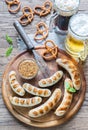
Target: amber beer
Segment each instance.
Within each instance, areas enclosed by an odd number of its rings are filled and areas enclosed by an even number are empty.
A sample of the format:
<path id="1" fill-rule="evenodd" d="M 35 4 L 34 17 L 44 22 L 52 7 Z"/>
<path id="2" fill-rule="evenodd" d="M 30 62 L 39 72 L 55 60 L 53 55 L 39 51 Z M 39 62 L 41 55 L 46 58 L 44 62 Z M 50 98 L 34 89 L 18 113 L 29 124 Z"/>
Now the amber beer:
<path id="1" fill-rule="evenodd" d="M 85 44 L 86 44 L 85 42 L 88 38 L 88 14 L 77 14 L 73 16 L 72 16 L 70 20 L 68 29 L 68 33 L 65 44 L 66 49 L 70 54 L 74 56 L 79 57 L 79 53 L 85 51 L 84 48 Z"/>

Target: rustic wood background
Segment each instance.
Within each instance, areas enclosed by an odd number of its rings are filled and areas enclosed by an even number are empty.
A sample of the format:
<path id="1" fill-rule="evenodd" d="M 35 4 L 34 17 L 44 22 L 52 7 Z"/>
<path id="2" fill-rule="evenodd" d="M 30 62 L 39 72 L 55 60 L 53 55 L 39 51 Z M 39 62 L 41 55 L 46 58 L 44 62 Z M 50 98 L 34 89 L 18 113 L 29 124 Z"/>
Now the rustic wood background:
<path id="1" fill-rule="evenodd" d="M 39 130 L 39 128 L 35 128 L 30 126 L 28 126 L 22 123 L 13 117 L 7 109 L 3 101 L 1 91 L 1 87 L 2 77 L 5 67 L 12 57 L 14 57 L 18 52 L 16 41 L 17 33 L 14 28 L 13 25 L 14 20 L 20 18 L 18 17 L 22 14 L 21 10 L 18 14 L 14 15 L 10 14 L 8 11 L 7 6 L 5 2 L 5 0 L 0 0 L 0 130 L 20 130 L 18 129 L 25 130 Z M 84 65 L 84 70 L 87 83 L 87 88 L 86 93 L 85 100 L 81 108 L 77 114 L 69 121 L 63 125 L 54 127 L 52 128 L 47 128 L 46 130 L 80 130 L 88 130 L 88 68 L 87 70 L 88 62 L 88 57 Z M 7 46 L 8 48 L 8 43 L 6 42 L 5 37 L 6 33 L 7 34 L 12 37 L 14 45 L 14 49 L 12 55 L 8 58 L 5 57 L 5 53 Z M 44 0 L 20 0 L 22 4 L 22 7 L 28 5 L 31 7 L 33 7 L 38 4 L 40 4 L 44 2 Z M 38 16 L 35 16 L 35 18 L 33 22 L 25 28 L 26 33 L 30 34 L 31 32 L 34 33 L 35 29 L 35 24 L 40 20 Z M 88 0 L 81 0 L 80 7 L 81 10 L 85 10 L 85 12 L 88 12 Z M 47 20 L 47 16 L 46 18 L 42 18 L 43 21 L 45 21 Z"/>

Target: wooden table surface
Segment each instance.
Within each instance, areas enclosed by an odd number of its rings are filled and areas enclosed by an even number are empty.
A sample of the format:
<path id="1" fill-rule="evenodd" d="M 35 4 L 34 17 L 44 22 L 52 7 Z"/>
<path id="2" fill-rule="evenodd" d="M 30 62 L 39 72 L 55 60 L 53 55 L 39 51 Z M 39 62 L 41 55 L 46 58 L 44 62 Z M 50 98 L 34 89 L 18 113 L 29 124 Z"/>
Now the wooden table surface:
<path id="1" fill-rule="evenodd" d="M 1 88 L 2 76 L 5 68 L 7 64 L 11 59 L 11 58 L 15 56 L 18 52 L 16 41 L 16 39 L 17 35 L 18 35 L 13 26 L 13 22 L 16 18 L 17 20 L 21 14 L 21 10 L 18 14 L 14 15 L 13 15 L 8 12 L 7 6 L 5 2 L 5 0 L 0 0 L 0 130 L 30 130 L 37 130 L 40 128 L 36 128 L 34 127 L 28 126 L 22 123 L 13 117 L 6 107 L 3 101 L 2 97 Z M 80 130 L 88 130 L 88 67 L 88 57 L 83 67 L 87 83 L 87 87 L 85 99 L 83 104 L 81 108 L 77 114 L 69 121 L 63 125 L 54 127 L 52 128 L 47 128 L 46 130 Z M 12 37 L 14 46 L 14 49 L 12 55 L 8 58 L 5 57 L 5 53 L 7 46 L 8 48 L 8 43 L 6 42 L 5 37 L 6 33 L 7 34 Z M 22 4 L 22 7 L 28 5 L 32 7 L 33 7 L 37 4 L 40 4 L 45 1 L 43 0 L 20 0 Z M 34 20 L 31 24 L 26 27 L 25 28 L 26 33 L 30 34 L 31 32 L 34 33 L 35 31 L 35 24 L 40 20 L 38 16 L 35 16 Z M 86 10 L 87 13 L 88 11 L 88 0 L 81 0 L 80 7 L 80 9 Z M 42 18 L 43 21 L 45 21 L 47 20 L 47 16 L 46 18 Z"/>

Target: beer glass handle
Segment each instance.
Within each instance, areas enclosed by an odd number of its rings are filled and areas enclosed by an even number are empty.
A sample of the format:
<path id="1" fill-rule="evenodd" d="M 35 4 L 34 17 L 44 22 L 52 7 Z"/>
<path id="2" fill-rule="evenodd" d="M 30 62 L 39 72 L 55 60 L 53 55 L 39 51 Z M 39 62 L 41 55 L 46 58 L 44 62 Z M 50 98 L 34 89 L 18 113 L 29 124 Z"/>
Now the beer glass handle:
<path id="1" fill-rule="evenodd" d="M 53 6 L 52 8 L 52 12 L 49 23 L 49 30 L 52 31 L 52 30 L 55 26 L 54 25 L 54 21 L 55 19 L 58 15 L 57 11 L 56 13 L 55 10 L 55 4 L 54 6 L 55 0 L 52 0 Z"/>
<path id="2" fill-rule="evenodd" d="M 79 57 L 81 61 L 85 61 L 88 55 L 88 40 L 85 40 L 84 43 L 84 50 L 79 53 Z"/>
<path id="3" fill-rule="evenodd" d="M 52 14 L 50 18 L 49 25 L 49 29 L 51 32 L 54 27 L 54 21 L 57 16 L 58 16 L 57 12 L 56 12 Z"/>

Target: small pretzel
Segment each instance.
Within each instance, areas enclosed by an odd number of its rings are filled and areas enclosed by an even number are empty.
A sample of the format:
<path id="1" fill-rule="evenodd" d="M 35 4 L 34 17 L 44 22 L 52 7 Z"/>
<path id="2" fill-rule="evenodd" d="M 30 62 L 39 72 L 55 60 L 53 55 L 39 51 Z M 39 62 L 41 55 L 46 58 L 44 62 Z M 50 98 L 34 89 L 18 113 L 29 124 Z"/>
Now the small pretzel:
<path id="1" fill-rule="evenodd" d="M 46 40 L 44 44 L 45 45 L 46 51 L 43 53 L 43 57 L 45 60 L 52 60 L 52 59 L 56 59 L 58 54 L 58 48 L 52 40 L 47 40 L 47 41 Z M 49 43 L 50 45 L 47 45 Z M 50 46 L 50 45 L 52 45 Z"/>
<path id="2" fill-rule="evenodd" d="M 34 18 L 32 9 L 29 7 L 24 7 L 22 10 L 23 14 L 20 18 L 19 21 L 22 25 L 26 26 L 28 24 L 32 22 L 33 18 Z"/>
<path id="3" fill-rule="evenodd" d="M 19 0 L 5 0 L 8 5 L 8 11 L 11 13 L 16 13 L 20 10 L 21 4 Z M 17 7 L 16 9 L 12 9 L 11 10 L 12 6 L 16 5 Z"/>
<path id="4" fill-rule="evenodd" d="M 45 10 L 49 10 L 49 11 L 52 9 L 52 5 L 51 1 L 46 1 L 43 6 L 47 9 Z"/>
<path id="5" fill-rule="evenodd" d="M 41 22 L 36 25 L 37 31 L 35 34 L 34 39 L 37 40 L 44 40 L 48 35 L 48 29 L 47 25 L 43 22 Z M 41 35 L 41 37 L 39 37 L 37 36 Z"/>
<path id="6" fill-rule="evenodd" d="M 40 17 L 45 16 L 50 13 L 50 10 L 46 10 L 45 8 L 41 11 L 40 16 Z"/>
<path id="7" fill-rule="evenodd" d="M 34 13 L 40 16 L 41 18 L 41 16 L 45 16 L 50 13 L 51 9 L 52 9 L 52 5 L 51 1 L 47 1 L 42 5 L 44 6 L 36 6 L 34 9 Z"/>
<path id="8" fill-rule="evenodd" d="M 34 9 L 34 13 L 40 16 L 40 15 L 44 9 L 43 10 L 43 6 L 36 6 Z"/>

